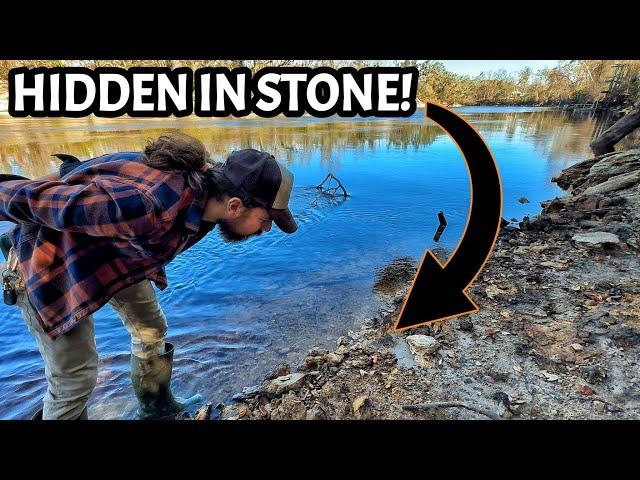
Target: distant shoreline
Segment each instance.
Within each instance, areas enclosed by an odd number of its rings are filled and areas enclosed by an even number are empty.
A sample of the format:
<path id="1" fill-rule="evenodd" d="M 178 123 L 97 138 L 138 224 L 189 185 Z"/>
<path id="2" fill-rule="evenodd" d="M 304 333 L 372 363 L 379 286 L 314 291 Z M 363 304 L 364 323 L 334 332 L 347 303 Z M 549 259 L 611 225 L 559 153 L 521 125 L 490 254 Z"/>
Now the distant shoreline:
<path id="1" fill-rule="evenodd" d="M 510 103 L 492 104 L 468 105 L 457 104 L 449 105 L 443 103 L 444 106 L 450 108 L 473 107 L 528 107 L 545 108 L 553 107 L 553 105 L 539 105 L 520 103 L 508 104 Z M 0 114 L 8 114 L 8 89 L 6 84 L 0 84 Z M 232 117 L 235 119 L 251 119 L 264 118 L 257 115 L 253 113 L 243 117 Z M 418 109 L 423 109 L 425 105 L 424 103 L 418 100 L 416 103 Z M 229 118 L 227 117 L 211 117 L 214 118 Z M 176 117 L 167 117 L 171 119 Z M 303 116 L 311 116 L 306 114 Z M 275 118 L 282 117 L 280 115 Z"/>
<path id="2" fill-rule="evenodd" d="M 507 103 L 502 103 L 500 104 L 488 104 L 470 105 L 454 104 L 452 105 L 442 104 L 446 107 L 450 108 L 473 107 L 523 107 L 546 108 L 552 108 L 554 105 L 539 105 L 520 103 L 509 104 Z M 4 114 L 8 114 L 8 89 L 6 85 L 0 84 L 0 115 Z M 243 117 L 232 117 L 234 119 L 253 119 L 264 118 L 259 116 L 256 114 L 252 113 Z M 417 109 L 423 109 L 425 105 L 424 103 L 418 100 L 416 103 Z M 218 118 L 222 119 L 230 117 L 211 117 L 212 118 Z M 278 115 L 276 118 L 282 117 L 282 115 Z M 306 114 L 304 116 L 310 116 L 312 115 Z M 171 119 L 176 117 L 167 117 Z"/>

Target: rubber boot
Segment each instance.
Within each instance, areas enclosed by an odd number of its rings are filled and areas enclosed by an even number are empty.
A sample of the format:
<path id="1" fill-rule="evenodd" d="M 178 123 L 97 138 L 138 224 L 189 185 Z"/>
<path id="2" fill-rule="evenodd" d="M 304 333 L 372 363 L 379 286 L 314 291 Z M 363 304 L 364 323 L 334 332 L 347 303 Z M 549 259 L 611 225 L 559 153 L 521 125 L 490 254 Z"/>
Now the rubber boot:
<path id="1" fill-rule="evenodd" d="M 43 409 L 39 409 L 32 417 L 31 420 L 43 420 Z M 88 420 L 88 412 L 86 406 L 81 413 L 77 420 Z"/>
<path id="2" fill-rule="evenodd" d="M 131 354 L 131 377 L 134 390 L 139 403 L 139 414 L 141 419 L 161 419 L 170 417 L 184 410 L 187 406 L 203 399 L 199 394 L 187 399 L 173 397 L 170 386 L 174 351 L 173 344 L 165 342 L 165 353 L 147 358 L 140 358 Z"/>

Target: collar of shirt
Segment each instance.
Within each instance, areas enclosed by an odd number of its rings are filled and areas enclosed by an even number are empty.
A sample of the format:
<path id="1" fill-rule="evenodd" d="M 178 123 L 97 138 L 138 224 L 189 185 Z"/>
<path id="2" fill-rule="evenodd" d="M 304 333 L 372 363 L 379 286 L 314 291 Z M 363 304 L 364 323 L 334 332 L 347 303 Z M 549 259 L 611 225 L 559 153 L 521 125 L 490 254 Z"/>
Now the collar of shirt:
<path id="1" fill-rule="evenodd" d="M 204 213 L 208 199 L 208 195 L 205 194 L 200 196 L 200 198 L 196 198 L 192 204 L 188 208 L 185 214 L 185 226 L 191 230 L 198 232 L 200 228 L 203 218 Z"/>

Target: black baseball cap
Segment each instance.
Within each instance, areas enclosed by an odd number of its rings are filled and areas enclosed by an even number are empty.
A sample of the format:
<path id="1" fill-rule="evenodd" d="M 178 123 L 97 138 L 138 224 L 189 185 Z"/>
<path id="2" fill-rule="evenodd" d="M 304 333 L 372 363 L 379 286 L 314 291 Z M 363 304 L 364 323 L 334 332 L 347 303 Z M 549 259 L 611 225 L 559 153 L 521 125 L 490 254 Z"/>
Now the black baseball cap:
<path id="1" fill-rule="evenodd" d="M 297 230 L 297 225 L 288 206 L 294 179 L 293 174 L 284 166 L 275 160 L 273 155 L 253 149 L 243 149 L 231 153 L 227 159 L 222 170 L 224 175 L 238 191 L 248 199 L 253 206 L 257 205 L 267 209 L 274 223 L 283 231 L 290 234 Z"/>

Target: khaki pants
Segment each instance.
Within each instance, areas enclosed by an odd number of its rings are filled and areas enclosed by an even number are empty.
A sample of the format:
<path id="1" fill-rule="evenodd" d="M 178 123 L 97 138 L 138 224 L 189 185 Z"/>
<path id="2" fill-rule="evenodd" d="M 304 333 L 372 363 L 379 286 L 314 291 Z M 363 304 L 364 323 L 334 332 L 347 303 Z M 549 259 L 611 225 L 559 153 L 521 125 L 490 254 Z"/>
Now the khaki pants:
<path id="1" fill-rule="evenodd" d="M 17 292 L 17 304 L 20 308 L 30 331 L 35 338 L 45 365 L 45 374 L 48 384 L 48 389 L 44 398 L 43 419 L 76 419 L 80 417 L 96 384 L 98 369 L 98 357 L 95 341 L 93 315 L 81 319 L 72 330 L 52 340 L 44 332 L 38 321 L 33 308 L 27 298 L 24 288 L 19 288 Z M 160 353 L 164 353 L 164 340 L 167 330 L 166 318 L 158 302 L 151 283 L 146 280 L 125 288 L 112 297 L 109 303 L 118 313 L 131 336 L 131 350 L 134 355 L 145 358 Z M 14 252 L 12 248 L 7 263 L 11 265 Z"/>

